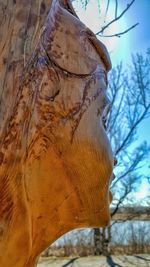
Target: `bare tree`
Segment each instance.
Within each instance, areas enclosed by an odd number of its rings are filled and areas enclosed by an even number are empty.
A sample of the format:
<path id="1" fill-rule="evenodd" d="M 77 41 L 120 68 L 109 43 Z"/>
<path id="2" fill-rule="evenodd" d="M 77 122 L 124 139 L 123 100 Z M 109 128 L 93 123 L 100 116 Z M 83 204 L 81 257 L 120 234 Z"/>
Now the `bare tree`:
<path id="1" fill-rule="evenodd" d="M 133 200 L 132 193 L 140 183 L 141 179 L 145 176 L 138 170 L 143 166 L 145 159 L 148 155 L 149 148 L 146 142 L 139 144 L 136 142 L 137 138 L 137 131 L 138 127 L 142 121 L 150 116 L 150 51 L 148 50 L 146 55 L 138 54 L 132 57 L 132 63 L 127 70 L 123 70 L 122 64 L 118 65 L 110 74 L 109 79 L 109 88 L 108 92 L 112 105 L 108 119 L 106 122 L 106 127 L 116 156 L 118 160 L 118 163 L 115 170 L 116 178 L 112 181 L 111 190 L 113 193 L 113 199 L 112 204 L 113 210 L 111 215 L 113 221 L 113 217 L 121 206 L 130 204 L 134 205 L 135 201 Z M 108 245 L 111 239 L 111 226 L 117 221 L 115 221 L 106 229 L 95 229 L 94 231 L 96 250 L 96 254 L 106 254 L 110 251 Z"/>

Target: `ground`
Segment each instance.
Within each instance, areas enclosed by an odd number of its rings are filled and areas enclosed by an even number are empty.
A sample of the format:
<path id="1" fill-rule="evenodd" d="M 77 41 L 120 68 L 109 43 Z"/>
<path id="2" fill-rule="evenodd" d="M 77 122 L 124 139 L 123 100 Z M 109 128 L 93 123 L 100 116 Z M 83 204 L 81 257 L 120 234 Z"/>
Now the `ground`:
<path id="1" fill-rule="evenodd" d="M 147 255 L 143 254 L 145 255 L 121 256 L 110 256 L 106 257 L 102 256 L 93 256 L 78 258 L 77 257 L 71 258 L 57 258 L 53 257 L 45 258 L 41 258 L 39 261 L 38 267 L 50 267 L 48 266 L 55 267 L 110 267 L 137 267 L 150 267 L 150 255 Z"/>

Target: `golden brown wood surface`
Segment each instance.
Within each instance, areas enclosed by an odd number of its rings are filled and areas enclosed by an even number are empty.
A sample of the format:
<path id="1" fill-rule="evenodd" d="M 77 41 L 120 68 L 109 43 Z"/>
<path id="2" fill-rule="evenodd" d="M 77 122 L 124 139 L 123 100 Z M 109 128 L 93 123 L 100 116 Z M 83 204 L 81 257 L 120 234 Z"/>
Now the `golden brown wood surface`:
<path id="1" fill-rule="evenodd" d="M 103 117 L 109 107 L 109 102 L 106 95 L 107 79 L 107 73 L 111 66 L 109 56 L 105 47 L 95 36 L 77 17 L 69 0 L 37 1 L 26 1 L 16 0 L 7 2 L 0 0 L 2 25 L 0 31 L 1 37 L 0 47 L 1 55 L 0 70 L 1 74 L 0 85 L 1 102 L 0 123 L 1 127 L 0 136 L 0 245 L 0 266 L 7 267 L 31 267 L 36 266 L 36 260 L 38 256 L 46 247 L 63 234 L 73 229 L 81 227 L 93 227 L 106 226 L 110 221 L 109 206 L 109 185 L 114 160 L 109 142 L 107 138 L 103 124 Z M 43 23 L 49 6 L 49 14 Z"/>

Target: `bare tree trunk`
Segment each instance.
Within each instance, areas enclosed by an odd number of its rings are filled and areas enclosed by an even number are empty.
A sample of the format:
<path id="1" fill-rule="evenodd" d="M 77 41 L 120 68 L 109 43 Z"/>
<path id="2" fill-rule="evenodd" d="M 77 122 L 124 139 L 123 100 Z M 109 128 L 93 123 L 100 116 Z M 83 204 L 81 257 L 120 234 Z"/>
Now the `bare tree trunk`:
<path id="1" fill-rule="evenodd" d="M 102 254 L 101 245 L 102 245 L 101 242 L 101 237 L 100 228 L 96 228 L 92 229 L 94 230 L 94 255 L 101 255 Z"/>
<path id="2" fill-rule="evenodd" d="M 109 248 L 109 244 L 111 240 L 111 228 L 109 227 L 105 228 L 94 228 L 94 246 L 95 250 L 94 254 L 97 255 L 105 255 L 105 256 L 109 255 L 110 251 Z"/>

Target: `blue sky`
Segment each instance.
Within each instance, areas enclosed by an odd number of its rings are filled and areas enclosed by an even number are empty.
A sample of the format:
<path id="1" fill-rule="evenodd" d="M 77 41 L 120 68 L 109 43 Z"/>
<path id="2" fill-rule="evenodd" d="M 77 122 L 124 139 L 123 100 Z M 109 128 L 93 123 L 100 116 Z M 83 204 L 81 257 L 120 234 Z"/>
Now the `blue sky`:
<path id="1" fill-rule="evenodd" d="M 127 38 L 129 45 L 128 57 L 130 58 L 130 54 L 132 53 L 139 52 L 146 52 L 147 48 L 150 48 L 150 0 L 136 0 L 134 5 L 133 6 L 126 15 L 126 22 L 127 20 L 129 26 L 135 23 L 135 22 L 139 22 L 139 24 L 134 30 L 130 32 L 125 36 L 121 39 Z M 139 141 L 146 140 L 150 145 L 150 119 L 144 121 L 143 122 L 140 126 L 138 131 L 139 137 Z"/>
<path id="2" fill-rule="evenodd" d="M 138 52 L 145 52 L 148 47 L 150 47 L 150 28 L 149 30 L 150 25 L 149 20 L 150 22 L 150 0 L 135 0 L 135 2 L 130 8 L 127 12 L 118 22 L 113 24 L 106 32 L 106 34 L 111 34 L 119 31 L 119 32 L 124 30 L 131 26 L 137 22 L 140 24 L 135 28 L 120 38 L 115 37 L 111 38 L 100 38 L 106 45 L 111 55 L 112 60 L 114 65 L 121 60 L 123 60 L 126 62 L 130 60 L 131 53 Z M 81 0 L 77 0 L 73 2 L 73 3 L 78 14 L 82 21 L 90 28 L 96 33 L 100 28 L 103 22 L 106 5 L 105 7 L 104 3 L 108 2 L 104 0 L 99 0 L 101 4 L 102 8 L 101 14 L 99 13 L 98 8 L 98 1 L 96 0 L 90 0 L 88 5 L 86 11 L 82 7 Z M 114 17 L 114 6 L 115 0 L 109 1 L 112 3 L 109 9 L 108 16 L 108 20 Z M 127 4 L 127 1 L 118 1 L 120 5 L 118 9 L 118 15 Z"/>
<path id="3" fill-rule="evenodd" d="M 105 34 L 111 34 L 125 30 L 134 24 L 138 22 L 139 24 L 138 26 L 126 34 L 121 36 L 121 38 L 116 37 L 110 38 L 99 38 L 106 45 L 111 57 L 112 62 L 113 66 L 114 66 L 122 60 L 125 67 L 130 63 L 131 54 L 138 52 L 146 53 L 147 48 L 150 48 L 150 0 L 135 0 L 135 2 L 131 8 L 127 12 L 118 22 L 114 24 L 107 30 Z M 98 0 L 91 0 L 88 5 L 86 11 L 81 7 L 81 1 L 80 0 L 72 2 L 81 20 L 91 29 L 96 33 L 100 28 L 103 23 L 105 10 L 104 4 L 108 1 L 100 0 L 99 1 L 101 4 L 101 13 L 99 13 L 98 8 Z M 150 119 L 147 119 L 139 126 L 138 131 L 138 138 L 137 143 L 141 144 L 145 139 L 150 146 Z M 148 182 L 144 178 L 138 192 L 134 195 L 138 198 L 141 198 L 145 191 L 145 195 L 148 194 Z M 108 20 L 111 20 L 111 18 L 114 18 L 114 5 L 115 1 L 111 0 L 111 5 L 108 14 Z M 148 174 L 149 170 L 148 166 L 150 163 L 148 160 L 145 162 L 145 166 L 142 170 L 143 174 Z M 119 7 L 118 14 L 122 11 L 125 6 L 126 8 L 127 1 L 117 1 L 123 5 Z"/>
<path id="4" fill-rule="evenodd" d="M 145 51 L 149 46 L 150 48 L 150 28 L 149 30 L 150 22 L 150 1 L 148 0 L 136 0 L 136 1 L 133 7 L 131 11 L 130 9 L 127 15 L 127 19 L 129 20 L 129 23 L 139 22 L 139 26 L 132 32 L 129 33 L 128 36 L 129 39 L 131 52 L 135 50 L 136 51 Z"/>

